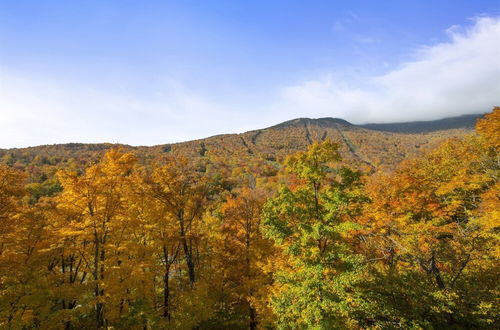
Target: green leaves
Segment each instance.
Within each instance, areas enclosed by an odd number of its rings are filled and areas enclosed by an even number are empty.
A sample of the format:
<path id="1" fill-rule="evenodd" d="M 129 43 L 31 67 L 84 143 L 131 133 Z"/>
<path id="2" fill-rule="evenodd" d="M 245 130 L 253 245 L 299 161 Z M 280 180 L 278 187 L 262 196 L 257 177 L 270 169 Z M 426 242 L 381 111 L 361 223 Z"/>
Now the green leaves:
<path id="1" fill-rule="evenodd" d="M 328 164 L 334 161 L 341 161 L 340 155 L 338 152 L 338 145 L 327 140 L 321 143 L 316 142 L 311 145 L 307 151 L 297 153 L 288 157 L 285 163 L 288 171 L 295 174 L 300 178 L 309 183 L 320 183 L 331 169 Z"/>
<path id="2" fill-rule="evenodd" d="M 278 328 L 301 328 L 322 329 L 343 328 L 353 323 L 347 307 L 354 298 L 348 293 L 358 280 L 362 257 L 355 254 L 350 248 L 346 234 L 358 227 L 349 219 L 353 213 L 352 205 L 361 201 L 358 190 L 360 186 L 358 173 L 345 169 L 335 171 L 330 165 L 331 161 L 340 160 L 336 145 L 327 141 L 320 144 L 313 144 L 308 151 L 291 156 L 286 163 L 286 170 L 304 181 L 295 186 L 282 186 L 276 195 L 265 204 L 263 215 L 263 230 L 266 236 L 274 240 L 276 245 L 283 249 L 285 261 L 283 267 L 276 275 L 276 291 L 272 301 L 274 310 L 278 318 Z"/>

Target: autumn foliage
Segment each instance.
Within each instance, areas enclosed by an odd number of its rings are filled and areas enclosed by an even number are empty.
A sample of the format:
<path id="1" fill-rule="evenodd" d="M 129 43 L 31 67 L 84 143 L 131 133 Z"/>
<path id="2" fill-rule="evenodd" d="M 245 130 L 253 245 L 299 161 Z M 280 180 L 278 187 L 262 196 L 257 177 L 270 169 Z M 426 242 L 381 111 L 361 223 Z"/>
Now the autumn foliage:
<path id="1" fill-rule="evenodd" d="M 499 152 L 500 108 L 496 108 L 477 123 L 477 134 L 449 140 L 418 157 L 405 160 L 392 171 L 377 170 L 359 155 L 353 167 L 341 162 L 342 146 L 329 139 L 311 143 L 307 149 L 288 155 L 278 167 L 271 162 L 247 158 L 250 148 L 239 155 L 207 154 L 200 157 L 168 153 L 146 162 L 128 149 L 111 149 L 91 165 L 74 160 L 53 168 L 57 173 L 38 184 L 33 178 L 47 174 L 38 170 L 48 164 L 39 158 L 39 164 L 22 170 L 6 165 L 0 167 L 0 329 L 391 329 L 496 328 L 500 326 L 499 296 L 500 157 Z"/>

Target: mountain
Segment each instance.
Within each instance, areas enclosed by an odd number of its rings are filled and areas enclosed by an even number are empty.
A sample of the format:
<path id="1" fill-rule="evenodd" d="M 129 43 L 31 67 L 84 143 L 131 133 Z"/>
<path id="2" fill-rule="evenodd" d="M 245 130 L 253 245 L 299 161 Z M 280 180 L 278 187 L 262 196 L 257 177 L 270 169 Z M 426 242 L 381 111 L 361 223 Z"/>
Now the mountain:
<path id="1" fill-rule="evenodd" d="M 145 147 L 111 144 L 90 144 L 74 143 L 11 149 L 0 149 L 0 161 L 15 167 L 26 168 L 31 165 L 64 166 L 68 164 L 83 166 L 97 160 L 108 148 L 119 147 L 134 152 L 142 162 L 146 163 L 157 157 L 168 153 L 185 155 L 189 157 L 208 157 L 226 162 L 243 164 L 254 161 L 269 162 L 281 161 L 289 154 L 302 150 L 315 141 L 330 139 L 338 143 L 344 162 L 371 171 L 378 169 L 391 169 L 405 158 L 416 156 L 426 149 L 434 146 L 446 139 L 454 137 L 460 137 L 473 131 L 473 124 L 480 115 L 468 115 L 434 121 L 384 124 L 354 125 L 342 119 L 336 118 L 322 118 L 316 119 L 300 118 L 284 122 L 271 127 L 238 134 L 224 134 L 186 142 Z"/>
<path id="2" fill-rule="evenodd" d="M 271 128 L 297 127 L 307 125 L 313 125 L 323 127 L 330 127 L 336 125 L 336 124 L 346 126 L 354 126 L 347 121 L 343 119 L 337 118 L 326 117 L 324 118 L 313 119 L 307 118 L 299 118 L 287 121 L 270 127 Z"/>
<path id="3" fill-rule="evenodd" d="M 452 129 L 474 129 L 475 125 L 477 119 L 481 118 L 485 114 L 470 114 L 454 117 L 446 118 L 438 120 L 428 121 L 401 122 L 393 123 L 385 123 L 379 124 L 373 123 L 369 124 L 359 125 L 361 127 L 373 130 L 403 133 L 421 133 Z"/>
<path id="4" fill-rule="evenodd" d="M 456 125 L 462 120 L 456 120 L 452 118 L 442 121 L 435 121 L 423 123 L 403 123 L 409 127 L 421 127 L 422 132 L 410 133 L 403 133 L 406 128 L 402 127 L 399 132 L 384 131 L 379 129 L 371 129 L 352 124 L 342 119 L 334 118 L 321 118 L 317 119 L 299 118 L 275 125 L 268 128 L 237 134 L 220 135 L 199 140 L 191 141 L 164 146 L 172 152 L 180 152 L 193 156 L 215 154 L 225 157 L 237 156 L 241 158 L 245 158 L 250 155 L 254 157 L 263 157 L 269 160 L 282 160 L 286 155 L 300 150 L 304 150 L 314 141 L 321 141 L 327 139 L 331 139 L 339 143 L 341 153 L 345 161 L 352 164 L 360 164 L 371 169 L 381 167 L 392 168 L 402 160 L 406 158 L 416 156 L 424 149 L 432 147 L 448 138 L 462 136 L 473 131 L 473 125 Z M 396 129 L 396 124 L 392 124 L 392 128 Z"/>

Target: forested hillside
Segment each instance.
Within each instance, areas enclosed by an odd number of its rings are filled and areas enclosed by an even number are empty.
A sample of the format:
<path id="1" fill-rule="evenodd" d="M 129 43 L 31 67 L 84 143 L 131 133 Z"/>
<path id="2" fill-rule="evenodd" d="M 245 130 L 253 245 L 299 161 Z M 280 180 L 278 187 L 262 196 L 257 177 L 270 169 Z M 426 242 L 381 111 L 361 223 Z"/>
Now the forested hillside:
<path id="1" fill-rule="evenodd" d="M 55 145 L 49 145 L 15 149 L 0 149 L 0 162 L 15 168 L 28 171 L 39 177 L 41 168 L 45 168 L 46 172 L 54 172 L 53 167 L 61 168 L 65 167 L 82 168 L 100 159 L 107 150 L 118 147 L 125 151 L 133 152 L 141 163 L 146 163 L 169 154 L 182 155 L 192 158 L 222 159 L 226 162 L 240 162 L 244 164 L 251 162 L 275 164 L 282 162 L 287 155 L 304 150 L 315 141 L 322 141 L 329 139 L 337 143 L 344 163 L 372 171 L 377 169 L 391 170 L 404 159 L 419 155 L 423 150 L 431 148 L 450 137 L 461 137 L 473 131 L 468 121 L 463 122 L 460 116 L 439 121 L 392 124 L 386 124 L 395 130 L 404 131 L 407 126 L 425 126 L 425 132 L 413 133 L 398 133 L 379 130 L 378 126 L 373 130 L 351 124 L 345 120 L 332 118 L 310 119 L 304 118 L 288 121 L 271 127 L 239 134 L 231 134 L 219 135 L 199 140 L 148 147 L 137 147 L 107 143 L 99 144 L 90 144 L 74 143 Z M 466 118 L 479 118 L 476 114 Z"/>
<path id="2" fill-rule="evenodd" d="M 77 144 L 45 146 L 0 151 L 0 317 L 0 328 L 11 329 L 450 329 L 500 328 L 499 308 L 500 144 L 500 107 L 477 121 L 476 129 L 457 128 L 419 133 L 398 133 L 369 130 L 338 119 L 298 119 L 265 129 L 239 134 L 222 135 L 195 141 L 150 147 Z"/>

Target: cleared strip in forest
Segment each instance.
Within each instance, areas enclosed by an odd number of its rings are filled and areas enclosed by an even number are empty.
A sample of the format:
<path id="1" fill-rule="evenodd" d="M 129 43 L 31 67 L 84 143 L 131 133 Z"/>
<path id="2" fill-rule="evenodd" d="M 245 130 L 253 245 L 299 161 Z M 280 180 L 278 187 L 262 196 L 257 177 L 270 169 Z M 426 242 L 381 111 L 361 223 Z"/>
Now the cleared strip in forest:
<path id="1" fill-rule="evenodd" d="M 261 135 L 262 131 L 260 130 L 258 131 L 257 132 L 251 139 L 252 143 L 252 144 L 256 145 L 257 138 Z"/>
<path id="2" fill-rule="evenodd" d="M 308 128 L 307 123 L 304 123 L 304 126 L 306 134 L 306 138 L 309 144 L 313 144 L 313 142 L 311 138 L 309 129 Z"/>
<path id="3" fill-rule="evenodd" d="M 351 153 L 354 155 L 363 162 L 370 166 L 371 170 L 376 168 L 371 162 L 369 159 L 359 153 L 358 154 L 357 148 L 352 142 L 342 131 L 339 127 L 336 127 L 336 128 L 344 142 L 348 147 Z"/>
<path id="4" fill-rule="evenodd" d="M 245 140 L 241 135 L 240 138 L 242 142 L 242 143 L 245 147 L 246 148 L 248 153 L 251 154 L 253 154 L 253 150 L 249 147 Z"/>

